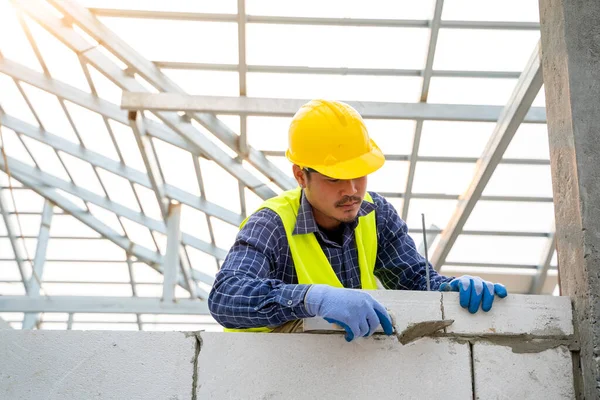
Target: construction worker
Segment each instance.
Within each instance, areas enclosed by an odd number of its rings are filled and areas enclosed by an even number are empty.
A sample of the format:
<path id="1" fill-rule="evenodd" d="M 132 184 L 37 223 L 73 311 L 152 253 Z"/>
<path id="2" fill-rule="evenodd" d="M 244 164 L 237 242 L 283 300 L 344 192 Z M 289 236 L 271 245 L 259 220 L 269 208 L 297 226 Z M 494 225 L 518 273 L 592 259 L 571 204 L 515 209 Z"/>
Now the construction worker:
<path id="1" fill-rule="evenodd" d="M 301 329 L 301 318 L 319 316 L 346 329 L 346 340 L 371 335 L 380 324 L 387 335 L 393 334 L 391 319 L 385 307 L 366 292 L 353 289 L 377 289 L 376 276 L 388 290 L 427 290 L 426 268 L 430 269 L 430 289 L 460 291 L 460 304 L 474 314 L 481 307 L 485 312 L 491 308 L 495 296 L 504 297 L 508 294 L 504 286 L 484 281 L 479 277 L 464 276 L 457 278 L 443 276 L 437 273 L 417 251 L 405 223 L 391 204 L 378 194 L 366 191 L 368 175 L 379 169 L 385 162 L 383 154 L 370 137 L 364 122 L 358 112 L 347 104 L 335 101 L 313 100 L 302 106 L 293 118 L 288 132 L 289 146 L 285 156 L 293 165 L 293 174 L 300 186 L 264 202 L 260 208 L 243 222 L 236 239 L 216 277 L 208 302 L 211 315 L 228 331 L 293 332 Z"/>

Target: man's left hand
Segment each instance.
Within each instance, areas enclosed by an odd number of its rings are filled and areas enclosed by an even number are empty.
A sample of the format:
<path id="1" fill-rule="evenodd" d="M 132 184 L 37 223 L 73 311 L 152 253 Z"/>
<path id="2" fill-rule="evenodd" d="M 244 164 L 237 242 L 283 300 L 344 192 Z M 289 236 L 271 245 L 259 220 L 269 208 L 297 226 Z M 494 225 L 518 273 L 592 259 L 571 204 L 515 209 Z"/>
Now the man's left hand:
<path id="1" fill-rule="evenodd" d="M 495 295 L 501 298 L 507 297 L 507 290 L 502 284 L 489 282 L 477 277 L 464 275 L 442 284 L 439 289 L 441 291 L 454 291 L 459 292 L 460 305 L 464 308 L 468 308 L 469 312 L 476 313 L 481 305 L 481 309 L 485 312 L 489 311 L 492 307 Z"/>

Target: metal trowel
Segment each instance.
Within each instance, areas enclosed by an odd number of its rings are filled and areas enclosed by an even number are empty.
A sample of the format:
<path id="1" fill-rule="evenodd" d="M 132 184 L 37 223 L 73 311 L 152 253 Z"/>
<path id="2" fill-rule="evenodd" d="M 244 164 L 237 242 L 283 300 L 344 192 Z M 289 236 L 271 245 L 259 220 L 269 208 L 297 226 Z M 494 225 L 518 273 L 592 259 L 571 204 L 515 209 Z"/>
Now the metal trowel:
<path id="1" fill-rule="evenodd" d="M 429 321 L 422 321 L 408 325 L 405 329 L 400 332 L 395 328 L 395 324 L 393 321 L 394 333 L 400 343 L 404 345 L 423 337 L 429 336 L 451 325 L 455 320 L 431 320 Z M 393 316 L 391 320 L 395 320 Z"/>

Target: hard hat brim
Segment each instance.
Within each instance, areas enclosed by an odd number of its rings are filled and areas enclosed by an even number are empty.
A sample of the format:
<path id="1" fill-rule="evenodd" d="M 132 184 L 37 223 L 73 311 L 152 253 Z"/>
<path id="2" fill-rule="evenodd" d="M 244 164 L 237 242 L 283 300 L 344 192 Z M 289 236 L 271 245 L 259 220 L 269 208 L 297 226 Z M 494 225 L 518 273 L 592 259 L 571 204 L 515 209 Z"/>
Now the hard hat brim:
<path id="1" fill-rule="evenodd" d="M 337 163 L 333 165 L 306 165 L 302 167 L 309 167 L 326 176 L 336 179 L 344 179 L 342 180 L 354 179 L 366 176 L 376 171 L 384 165 L 385 161 L 385 157 L 379 148 L 371 138 L 370 143 L 372 148 L 371 151 L 355 158 Z"/>

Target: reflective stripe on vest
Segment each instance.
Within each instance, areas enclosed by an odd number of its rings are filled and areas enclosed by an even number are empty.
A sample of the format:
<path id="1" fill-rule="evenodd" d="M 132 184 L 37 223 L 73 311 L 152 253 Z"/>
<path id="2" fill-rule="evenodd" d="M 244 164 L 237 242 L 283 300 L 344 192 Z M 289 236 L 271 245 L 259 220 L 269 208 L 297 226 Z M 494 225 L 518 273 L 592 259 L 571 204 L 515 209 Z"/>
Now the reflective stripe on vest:
<path id="1" fill-rule="evenodd" d="M 301 196 L 301 188 L 284 192 L 279 196 L 266 200 L 257 211 L 263 208 L 268 208 L 279 214 L 284 226 L 299 284 L 325 284 L 336 287 L 343 287 L 316 238 L 314 233 L 293 235 L 297 219 Z M 377 234 L 375 210 L 365 216 L 359 217 L 359 222 L 355 230 L 355 234 L 361 283 L 362 289 L 377 289 L 376 279 L 374 275 L 374 269 L 377 253 Z M 235 329 L 223 329 L 230 332 L 268 332 L 272 330 L 263 326 L 263 328 Z M 364 200 L 373 203 L 372 197 L 367 192 Z M 244 226 L 248 219 L 247 217 L 240 225 L 240 229 Z"/>

